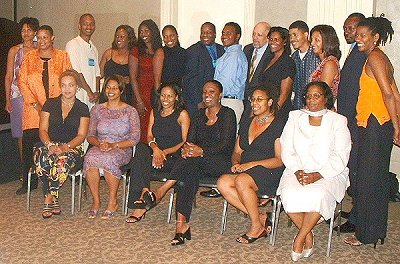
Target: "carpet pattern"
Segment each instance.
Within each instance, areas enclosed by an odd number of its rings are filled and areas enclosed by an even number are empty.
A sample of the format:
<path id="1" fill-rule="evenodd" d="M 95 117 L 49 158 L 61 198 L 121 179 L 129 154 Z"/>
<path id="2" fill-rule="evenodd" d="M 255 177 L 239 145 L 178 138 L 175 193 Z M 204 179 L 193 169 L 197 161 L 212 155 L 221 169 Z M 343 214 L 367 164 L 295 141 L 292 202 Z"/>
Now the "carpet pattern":
<path id="1" fill-rule="evenodd" d="M 60 201 L 63 211 L 61 215 L 46 219 L 41 218 L 42 192 L 38 190 L 32 191 L 30 212 L 26 212 L 26 196 L 15 196 L 15 191 L 21 183 L 16 181 L 0 186 L 0 264 L 29 263 L 198 263 L 290 263 L 291 242 L 296 232 L 295 226 L 287 227 L 287 214 L 281 213 L 276 243 L 274 247 L 268 244 L 269 239 L 261 239 L 250 245 L 241 245 L 234 239 L 244 232 L 249 224 L 249 220 L 230 206 L 228 210 L 227 229 L 223 235 L 219 233 L 222 209 L 222 198 L 211 199 L 198 196 L 197 206 L 193 211 L 191 223 L 192 240 L 186 242 L 184 246 L 171 247 L 169 243 L 174 235 L 174 223 L 166 224 L 168 200 L 164 198 L 158 206 L 147 214 L 145 219 L 138 223 L 132 224 L 125 223 L 125 218 L 120 209 L 116 216 L 111 219 L 87 219 L 87 212 L 90 207 L 90 197 L 82 202 L 82 211 L 71 215 L 70 210 L 70 181 L 67 182 L 60 192 Z M 331 258 L 325 258 L 329 226 L 323 223 L 315 228 L 315 254 L 308 260 L 303 259 L 299 263 L 399 263 L 400 239 L 400 213 L 399 204 L 391 203 L 389 207 L 389 233 L 384 245 L 380 245 L 374 250 L 372 245 L 365 245 L 358 247 L 350 247 L 342 242 L 344 236 L 333 236 Z M 102 180 L 101 185 L 103 208 L 106 203 L 107 185 Z M 347 196 L 344 202 L 344 209 L 348 209 L 351 201 Z M 152 187 L 157 187 L 158 183 L 153 183 Z"/>

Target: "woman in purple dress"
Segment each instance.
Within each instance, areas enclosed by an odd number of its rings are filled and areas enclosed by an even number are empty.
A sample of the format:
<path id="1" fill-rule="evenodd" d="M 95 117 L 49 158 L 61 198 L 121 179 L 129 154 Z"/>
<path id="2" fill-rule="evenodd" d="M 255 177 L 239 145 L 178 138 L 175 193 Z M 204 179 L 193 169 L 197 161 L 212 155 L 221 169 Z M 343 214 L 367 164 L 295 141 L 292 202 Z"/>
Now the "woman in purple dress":
<path id="1" fill-rule="evenodd" d="M 111 75 L 104 83 L 103 91 L 108 100 L 104 103 L 94 106 L 91 111 L 88 136 L 87 140 L 92 146 L 88 151 L 85 157 L 84 164 L 85 177 L 91 192 L 93 201 L 91 209 L 88 214 L 88 218 L 95 218 L 98 214 L 100 207 L 100 195 L 99 190 L 100 174 L 104 174 L 105 179 L 109 189 L 109 198 L 107 207 L 102 216 L 103 220 L 112 217 L 117 209 L 117 193 L 121 172 L 120 167 L 128 163 L 132 156 L 132 147 L 138 143 L 140 138 L 140 126 L 139 117 L 136 109 L 125 103 L 121 99 L 122 92 L 124 91 L 124 83 L 122 79 L 115 75 Z"/>

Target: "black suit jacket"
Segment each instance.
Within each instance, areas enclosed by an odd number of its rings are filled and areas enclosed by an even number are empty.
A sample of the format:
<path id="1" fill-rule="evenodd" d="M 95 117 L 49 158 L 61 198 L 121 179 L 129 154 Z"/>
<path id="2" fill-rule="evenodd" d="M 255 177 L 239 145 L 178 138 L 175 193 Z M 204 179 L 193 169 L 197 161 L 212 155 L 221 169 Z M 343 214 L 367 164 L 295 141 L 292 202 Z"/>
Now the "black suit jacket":
<path id="1" fill-rule="evenodd" d="M 212 60 L 207 49 L 200 41 L 190 46 L 187 50 L 186 70 L 183 79 L 183 89 L 182 91 L 184 100 L 185 100 L 189 112 L 193 112 L 191 108 L 195 106 L 197 111 L 197 104 L 202 101 L 202 90 L 203 86 L 206 81 L 214 79 L 214 74 L 215 70 L 212 64 Z M 219 44 L 216 44 L 218 58 L 222 56 L 224 52 L 223 46 Z"/>
<path id="2" fill-rule="evenodd" d="M 259 78 L 259 77 L 267 66 L 273 57 L 273 55 L 270 50 L 270 47 L 268 46 L 261 58 L 259 63 L 255 71 L 251 82 L 249 82 L 249 76 L 251 64 L 252 57 L 254 49 L 254 48 L 253 44 L 247 44 L 243 49 L 244 52 L 246 56 L 248 63 L 248 71 L 246 84 L 245 91 L 245 98 L 248 98 L 255 87 L 261 84 Z"/>
<path id="3" fill-rule="evenodd" d="M 340 82 L 339 84 L 337 101 L 338 113 L 339 113 L 347 117 L 349 122 L 356 117 L 356 105 L 358 98 L 360 86 L 359 81 L 362 71 L 364 65 L 367 57 L 365 53 L 358 50 L 356 45 L 352 50 L 349 55 L 346 59 L 340 73 Z"/>

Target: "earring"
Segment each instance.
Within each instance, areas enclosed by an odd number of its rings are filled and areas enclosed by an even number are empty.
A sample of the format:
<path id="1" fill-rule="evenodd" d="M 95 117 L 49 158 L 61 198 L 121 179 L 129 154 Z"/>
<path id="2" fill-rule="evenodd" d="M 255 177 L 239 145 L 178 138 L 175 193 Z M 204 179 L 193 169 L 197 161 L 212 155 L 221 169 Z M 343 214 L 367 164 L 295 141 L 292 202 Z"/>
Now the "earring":
<path id="1" fill-rule="evenodd" d="M 378 43 L 375 41 L 372 43 L 375 45 Z"/>

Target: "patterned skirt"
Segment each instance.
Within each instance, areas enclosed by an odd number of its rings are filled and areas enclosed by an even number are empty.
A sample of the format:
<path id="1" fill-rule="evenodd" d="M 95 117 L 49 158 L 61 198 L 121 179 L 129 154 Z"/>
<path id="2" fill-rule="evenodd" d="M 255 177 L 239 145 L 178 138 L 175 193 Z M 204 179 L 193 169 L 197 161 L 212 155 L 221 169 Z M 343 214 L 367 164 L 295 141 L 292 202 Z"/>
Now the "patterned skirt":
<path id="1" fill-rule="evenodd" d="M 58 199 L 58 193 L 60 188 L 63 184 L 67 178 L 69 174 L 73 174 L 82 168 L 83 160 L 84 153 L 82 144 L 73 149 L 71 149 L 67 152 L 62 153 L 59 155 L 53 154 L 49 155 L 48 148 L 44 146 L 38 147 L 34 147 L 33 153 L 33 157 L 35 166 L 35 171 L 36 175 L 42 179 L 43 183 L 43 191 L 45 196 L 49 193 Z"/>

